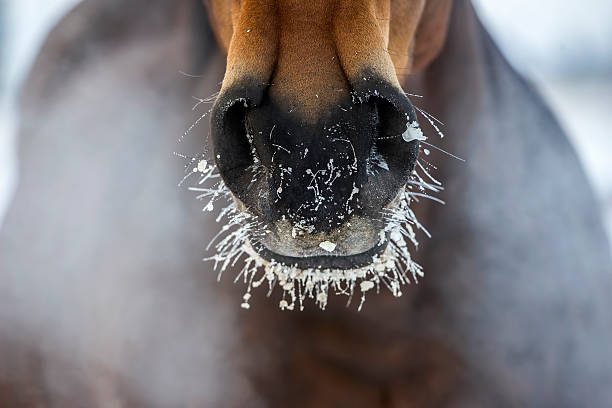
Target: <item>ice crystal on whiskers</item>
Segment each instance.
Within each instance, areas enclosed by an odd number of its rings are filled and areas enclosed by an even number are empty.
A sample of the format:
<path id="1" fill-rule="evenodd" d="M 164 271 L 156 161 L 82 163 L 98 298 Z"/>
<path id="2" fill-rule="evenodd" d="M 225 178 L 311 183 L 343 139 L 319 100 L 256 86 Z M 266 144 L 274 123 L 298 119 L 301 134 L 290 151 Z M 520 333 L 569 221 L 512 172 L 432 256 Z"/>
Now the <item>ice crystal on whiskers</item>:
<path id="1" fill-rule="evenodd" d="M 215 165 L 200 157 L 192 158 L 176 153 L 187 161 L 186 174 L 179 185 L 196 178 L 197 185 L 189 187 L 204 204 L 203 211 L 211 212 L 222 205 L 216 220 L 222 227 L 208 245 L 207 250 L 213 250 L 215 254 L 206 259 L 212 262 L 219 278 L 230 268 L 238 271 L 234 282 L 242 281 L 246 287 L 240 306 L 249 310 L 253 292 L 266 287 L 268 298 L 276 290 L 281 292 L 279 307 L 283 310 L 303 310 L 307 302 L 312 302 L 322 309 L 327 307 L 331 295 L 347 296 L 347 305 L 351 304 L 354 297 L 359 297 L 358 310 L 362 308 L 367 294 L 387 290 L 396 297 L 401 296 L 403 287 L 423 276 L 422 267 L 413 261 L 409 248 L 418 248 L 416 231 L 420 230 L 430 238 L 429 233 L 417 219 L 409 204 L 423 198 L 443 203 L 433 195 L 443 190 L 441 183 L 430 174 L 429 169 L 434 167 L 420 157 L 410 179 L 392 203 L 383 210 L 381 215 L 386 226 L 380 233 L 380 243 L 388 242 L 382 254 L 373 256 L 368 265 L 352 269 L 302 268 L 263 258 L 256 250 L 256 246 L 268 232 L 268 225 L 244 208 L 238 208 L 231 193 L 218 173 Z M 305 171 L 313 180 L 306 188 L 314 193 L 316 209 L 320 206 L 325 198 L 319 188 L 319 178 L 326 179 L 324 185 L 330 186 L 342 171 L 331 158 L 326 168 L 314 171 L 310 169 Z M 425 146 L 433 148 L 454 158 L 464 161 L 428 142 L 418 122 L 407 117 L 407 129 L 401 136 L 405 142 L 420 141 L 425 158 L 431 153 Z M 366 163 L 367 176 L 375 176 L 382 171 L 389 171 L 389 166 L 374 144 Z M 247 170 L 253 174 L 249 188 L 266 172 L 252 146 L 253 165 Z M 444 123 L 415 105 L 416 112 L 422 115 L 440 137 L 445 137 L 440 128 Z M 313 227 L 306 223 L 298 223 L 292 226 L 291 236 L 295 239 L 312 232 Z M 283 192 L 283 182 L 293 174 L 293 168 L 281 168 L 280 183 L 275 193 L 278 199 Z M 353 145 L 349 140 L 338 137 L 333 140 L 347 145 L 353 151 L 354 162 L 349 167 L 348 172 L 357 172 L 357 159 Z M 330 254 L 336 250 L 337 243 L 325 240 L 319 243 L 319 247 Z M 345 205 L 350 216 L 349 203 L 361 190 L 353 183 L 353 189 Z M 208 112 L 205 112 L 182 136 L 189 134 Z M 285 147 L 274 144 L 276 150 L 290 151 Z M 304 148 L 302 160 L 309 154 L 309 148 Z M 210 102 L 210 99 L 198 99 L 199 103 Z M 252 144 L 252 137 L 247 130 L 247 138 Z M 270 132 L 270 141 L 275 130 L 275 125 Z M 334 125 L 327 130 L 334 131 Z"/>
<path id="2" fill-rule="evenodd" d="M 267 296 L 271 296 L 276 287 L 282 294 L 279 306 L 281 310 L 303 310 L 309 300 L 322 309 L 326 308 L 331 295 L 347 296 L 347 306 L 355 296 L 359 298 L 358 311 L 363 307 L 367 293 L 372 292 L 380 293 L 381 288 L 389 291 L 396 297 L 402 296 L 402 287 L 423 277 L 422 268 L 411 259 L 409 246 L 418 246 L 415 230 L 421 230 L 429 236 L 428 232 L 418 221 L 409 203 L 422 197 L 431 198 L 427 193 L 435 193 L 442 190 L 440 183 L 432 177 L 423 165 L 419 163 L 406 187 L 383 214 L 387 227 L 381 233 L 381 240 L 390 239 L 383 253 L 373 256 L 370 265 L 346 270 L 319 268 L 302 269 L 294 265 L 288 265 L 261 257 L 251 243 L 266 233 L 268 227 L 255 216 L 246 211 L 239 210 L 230 193 L 216 170 L 216 166 L 203 159 L 192 159 L 188 166 L 188 173 L 181 183 L 191 177 L 198 177 L 197 185 L 188 188 L 198 193 L 198 199 L 204 201 L 204 211 L 213 211 L 218 201 L 224 204 L 216 220 L 223 226 L 206 248 L 216 252 L 206 260 L 212 261 L 219 278 L 231 267 L 239 271 L 234 282 L 242 281 L 247 287 L 240 306 L 249 310 L 253 292 L 263 286 L 267 291 Z M 321 243 L 322 248 L 333 252 L 334 243 L 325 241 Z"/>

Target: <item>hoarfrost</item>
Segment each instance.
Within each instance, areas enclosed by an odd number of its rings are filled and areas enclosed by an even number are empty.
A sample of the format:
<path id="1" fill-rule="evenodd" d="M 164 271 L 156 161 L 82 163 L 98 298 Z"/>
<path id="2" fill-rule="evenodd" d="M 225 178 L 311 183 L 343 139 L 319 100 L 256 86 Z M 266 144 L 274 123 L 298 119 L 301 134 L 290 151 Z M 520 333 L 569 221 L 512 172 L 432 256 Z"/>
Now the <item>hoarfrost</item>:
<path id="1" fill-rule="evenodd" d="M 411 202 L 423 198 L 443 202 L 432 195 L 443 190 L 442 184 L 430 174 L 428 167 L 418 160 L 411 177 L 403 190 L 388 208 L 383 209 L 383 217 L 386 227 L 380 233 L 380 243 L 388 242 L 383 253 L 373 256 L 370 264 L 358 268 L 343 270 L 320 267 L 306 269 L 263 258 L 252 245 L 270 232 L 267 225 L 251 213 L 239 209 L 231 194 L 218 173 L 214 163 L 194 158 L 187 166 L 186 175 L 179 185 L 195 175 L 199 177 L 197 185 L 188 189 L 198 193 L 197 199 L 204 201 L 204 209 L 211 212 L 219 199 L 225 204 L 215 221 L 223 224 L 220 231 L 210 242 L 207 249 L 214 248 L 215 254 L 206 260 L 213 262 L 219 280 L 224 272 L 230 268 L 238 266 L 239 271 L 234 280 L 243 282 L 247 287 L 239 306 L 249 310 L 252 291 L 262 286 L 267 286 L 267 296 L 271 296 L 275 288 L 279 288 L 283 294 L 278 306 L 282 310 L 304 310 L 306 301 L 313 301 L 320 309 L 326 309 L 330 295 L 347 296 L 347 306 L 351 304 L 356 289 L 362 293 L 357 310 L 362 309 L 367 293 L 385 288 L 398 298 L 402 295 L 401 287 L 413 282 L 418 283 L 418 278 L 424 276 L 421 266 L 412 260 L 409 245 L 419 247 L 415 230 L 420 230 L 429 237 L 429 233 L 417 219 L 410 206 Z M 306 189 L 313 192 L 317 209 L 323 199 L 320 189 L 323 185 L 331 186 L 339 175 L 335 163 L 330 161 L 326 170 L 305 170 L 312 179 Z M 405 141 L 426 141 L 417 121 L 408 122 L 407 130 L 402 136 Z M 375 174 L 379 169 L 388 170 L 388 166 L 383 157 L 374 151 L 369 159 L 368 174 Z M 312 232 L 312 226 L 299 224 L 293 226 L 291 234 L 294 239 L 306 233 Z M 357 171 L 357 161 L 352 143 L 346 139 L 336 138 L 338 142 L 345 143 L 352 149 L 354 160 L 348 172 Z M 434 122 L 442 123 L 432 116 L 417 108 L 441 136 L 443 135 Z M 331 253 L 336 249 L 336 243 L 324 241 L 318 246 Z M 278 196 L 283 192 L 282 181 L 285 175 L 291 176 L 292 168 L 281 170 L 281 184 L 277 189 Z M 360 190 L 354 183 L 353 188 L 347 202 L 347 214 L 349 203 Z M 279 150 L 290 151 L 283 146 L 274 145 Z M 308 153 L 308 147 L 301 153 L 303 159 Z M 424 149 L 424 154 L 428 155 L 430 150 Z M 252 172 L 257 173 L 258 168 L 254 167 Z M 197 161 L 196 167 L 191 166 Z"/>
<path id="2" fill-rule="evenodd" d="M 216 170 L 216 166 L 201 159 L 198 163 L 198 172 L 189 172 L 186 178 L 194 174 L 199 174 L 198 186 L 188 188 L 199 193 L 198 199 L 205 201 L 204 208 L 212 207 L 219 199 L 227 203 L 217 218 L 217 222 L 223 223 L 221 230 L 210 242 L 207 249 L 214 248 L 216 253 L 206 260 L 213 262 L 219 280 L 228 268 L 242 264 L 234 282 L 242 281 L 247 287 L 240 306 L 249 310 L 252 290 L 264 285 L 268 287 L 267 296 L 271 295 L 277 286 L 282 292 L 282 300 L 278 303 L 281 310 L 304 310 L 306 301 L 311 300 L 322 309 L 326 309 L 330 295 L 348 296 L 347 306 L 351 303 L 356 287 L 360 288 L 361 294 L 358 310 L 362 309 L 367 293 L 375 289 L 376 294 L 384 287 L 397 297 L 402 295 L 401 287 L 413 282 L 418 282 L 418 278 L 424 276 L 422 268 L 411 259 L 408 243 L 418 247 L 415 231 L 415 227 L 430 235 L 418 221 L 414 213 L 409 207 L 411 200 L 426 196 L 425 191 L 440 192 L 442 188 L 421 165 L 421 173 L 415 171 L 408 185 L 416 187 L 417 193 L 406 187 L 394 202 L 394 207 L 385 209 L 384 216 L 387 227 L 381 233 L 381 239 L 390 238 L 384 253 L 372 257 L 372 263 L 362 267 L 346 270 L 319 268 L 303 269 L 261 257 L 251 244 L 252 239 L 259 240 L 268 230 L 267 226 L 256 217 L 247 212 L 240 211 Z M 335 250 L 335 244 L 325 240 L 320 246 L 330 252 Z M 301 228 L 296 227 L 292 234 L 295 238 L 302 233 Z"/>
<path id="3" fill-rule="evenodd" d="M 335 249 L 337 245 L 337 244 L 334 243 L 329 241 L 324 241 L 319 244 L 319 247 L 321 247 L 321 248 L 328 252 L 333 252 Z"/>
<path id="4" fill-rule="evenodd" d="M 427 139 L 420 128 L 418 122 L 414 121 L 415 122 L 408 123 L 406 131 L 401 135 L 406 142 L 410 142 L 416 140 L 423 141 Z"/>

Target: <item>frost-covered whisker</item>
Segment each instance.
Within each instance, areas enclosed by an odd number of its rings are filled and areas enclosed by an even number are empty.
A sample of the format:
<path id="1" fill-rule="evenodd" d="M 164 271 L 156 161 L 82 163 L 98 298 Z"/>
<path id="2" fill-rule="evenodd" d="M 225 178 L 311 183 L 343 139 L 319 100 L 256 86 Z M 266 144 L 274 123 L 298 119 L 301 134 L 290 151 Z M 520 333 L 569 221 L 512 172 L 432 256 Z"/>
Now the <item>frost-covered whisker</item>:
<path id="1" fill-rule="evenodd" d="M 440 129 L 436 122 L 440 125 L 444 126 L 444 124 L 432 115 L 431 115 L 425 111 L 421 108 L 414 106 L 417 111 L 418 112 L 428 121 L 438 134 L 440 138 L 444 138 L 444 134 Z"/>
<path id="2" fill-rule="evenodd" d="M 402 296 L 402 287 L 411 283 L 418 283 L 418 279 L 424 275 L 421 267 L 412 259 L 411 248 L 419 248 L 417 236 L 418 231 L 431 238 L 430 233 L 418 220 L 410 205 L 421 198 L 444 204 L 436 195 L 443 190 L 442 183 L 432 176 L 430 169 L 436 168 L 423 159 L 418 159 L 410 179 L 394 201 L 378 215 L 386 227 L 380 233 L 380 245 L 384 245 L 383 252 L 373 256 L 369 264 L 351 269 L 332 269 L 323 267 L 303 268 L 262 257 L 260 251 L 271 228 L 258 217 L 238 205 L 217 171 L 216 165 L 207 161 L 203 155 L 193 158 L 176 153 L 187 161 L 185 176 L 179 185 L 192 181 L 189 190 L 197 193 L 197 198 L 204 203 L 203 211 L 213 212 L 218 204 L 223 203 L 215 220 L 222 225 L 219 231 L 208 244 L 207 249 L 215 252 L 205 260 L 212 262 L 218 278 L 231 269 L 235 270 L 234 282 L 242 282 L 246 287 L 240 306 L 249 310 L 253 292 L 261 286 L 267 287 L 266 296 L 271 296 L 276 288 L 281 294 L 278 307 L 283 310 L 304 310 L 306 303 L 312 302 L 322 309 L 327 308 L 330 296 L 347 296 L 347 306 L 351 304 L 355 296 L 359 297 L 358 310 L 362 308 L 368 293 L 373 292 L 379 293 L 382 288 L 397 297 Z M 315 210 L 323 199 L 321 189 L 325 186 L 330 187 L 335 182 L 339 169 L 332 159 L 324 169 L 307 169 L 305 173 L 311 177 L 310 183 L 303 187 L 313 193 Z M 366 165 L 369 177 L 383 171 L 389 171 L 389 167 L 383 156 L 373 149 Z M 268 172 L 254 155 L 254 164 L 246 170 L 252 174 L 247 191 Z M 412 133 L 404 136 L 441 150 L 427 142 L 417 122 L 410 122 Z M 442 138 L 442 133 L 437 124 L 443 124 L 431 115 L 417 108 Z M 333 140 L 347 144 L 353 151 L 354 161 L 349 171 L 357 171 L 357 163 L 353 145 L 348 139 L 337 138 Z M 276 194 L 281 194 L 284 178 L 292 176 L 292 169 L 280 167 L 281 184 Z M 334 242 L 323 241 L 320 246 L 324 251 L 333 252 L 337 246 Z M 290 152 L 288 148 L 274 143 L 275 151 Z M 184 134 L 188 133 L 199 123 L 200 118 Z M 351 197 L 360 191 L 355 185 Z M 198 105 L 206 101 L 198 99 Z"/>
<path id="3" fill-rule="evenodd" d="M 191 78 L 200 78 L 204 76 L 205 75 L 199 75 L 187 73 L 181 70 L 179 70 L 178 73 L 186 77 Z"/>
<path id="4" fill-rule="evenodd" d="M 207 111 L 201 114 L 187 129 L 179 138 L 178 141 L 179 143 L 193 131 L 201 122 L 207 115 L 211 113 L 213 109 L 212 108 Z M 196 104 L 192 107 L 192 111 L 195 111 L 201 104 L 206 103 L 214 103 L 219 93 L 218 91 L 207 98 L 200 98 L 193 96 L 192 98 L 196 100 Z"/>
<path id="5" fill-rule="evenodd" d="M 358 311 L 363 307 L 367 293 L 373 291 L 379 293 L 383 287 L 397 297 L 402 295 L 401 287 L 418 280 L 423 274 L 422 268 L 412 260 L 408 245 L 418 246 L 415 230 L 421 230 L 429 237 L 429 233 L 419 222 L 410 207 L 410 202 L 416 197 L 429 196 L 423 192 L 437 193 L 443 189 L 440 185 L 426 182 L 416 169 L 409 183 L 421 192 L 415 192 L 408 188 L 403 191 L 393 207 L 384 210 L 383 217 L 386 224 L 383 236 L 388 237 L 388 243 L 383 253 L 372 257 L 372 262 L 368 265 L 347 270 L 319 268 L 302 268 L 263 258 L 256 249 L 267 232 L 267 225 L 249 212 L 239 210 L 230 193 L 217 172 L 215 166 L 200 157 L 190 171 L 186 178 L 196 177 L 196 185 L 188 188 L 198 193 L 197 198 L 205 202 L 204 210 L 212 211 L 219 199 L 225 203 L 215 220 L 223 225 L 220 230 L 211 240 L 207 248 L 216 252 L 206 260 L 213 262 L 214 269 L 218 271 L 218 280 L 230 268 L 239 268 L 234 282 L 242 281 L 247 287 L 240 306 L 249 309 L 252 292 L 261 286 L 267 286 L 267 296 L 271 296 L 275 287 L 283 292 L 278 306 L 283 310 L 304 310 L 307 301 L 312 301 L 322 309 L 326 308 L 331 295 L 347 296 L 349 306 L 356 294 L 360 297 Z"/>
<path id="6" fill-rule="evenodd" d="M 464 159 L 449 152 L 437 146 L 427 142 L 423 141 L 422 142 L 422 143 L 431 147 L 451 157 L 460 161 L 465 162 L 465 159 Z"/>
<path id="7" fill-rule="evenodd" d="M 191 97 L 195 100 L 198 101 L 194 107 L 191 109 L 194 110 L 201 104 L 204 103 L 214 104 L 221 91 L 217 91 L 212 94 L 208 97 L 204 98 L 193 96 Z"/>
<path id="8" fill-rule="evenodd" d="M 212 108 L 200 115 L 188 128 L 179 138 L 178 140 L 179 144 L 187 136 L 193 131 L 206 116 L 212 112 Z"/>

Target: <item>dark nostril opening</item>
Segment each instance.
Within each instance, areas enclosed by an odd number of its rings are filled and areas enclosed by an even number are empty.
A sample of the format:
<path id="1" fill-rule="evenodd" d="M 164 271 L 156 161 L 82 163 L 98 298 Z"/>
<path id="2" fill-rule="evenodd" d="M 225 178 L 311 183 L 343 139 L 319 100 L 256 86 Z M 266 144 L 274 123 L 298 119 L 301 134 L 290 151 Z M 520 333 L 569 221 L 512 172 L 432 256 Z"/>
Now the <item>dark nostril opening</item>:
<path id="1" fill-rule="evenodd" d="M 385 99 L 381 98 L 375 98 L 375 102 L 378 115 L 378 138 L 386 138 L 400 136 L 405 132 L 407 127 L 406 125 L 409 118 L 409 112 L 402 112 L 393 105 L 392 103 Z"/>
<path id="2" fill-rule="evenodd" d="M 415 140 L 408 142 L 402 137 L 407 130 L 408 123 L 412 123 L 415 119 L 413 107 L 406 98 L 399 103 L 396 99 L 392 102 L 386 98 L 378 96 L 373 99 L 375 107 L 377 121 L 375 135 L 371 142 L 371 148 L 367 166 L 368 174 L 368 181 L 363 187 L 360 198 L 364 208 L 379 209 L 385 206 L 395 198 L 399 190 L 407 183 L 414 168 L 418 156 L 419 142 Z"/>
<path id="3" fill-rule="evenodd" d="M 251 178 L 249 170 L 256 162 L 256 158 L 252 149 L 246 126 L 247 103 L 239 99 L 228 102 L 220 102 L 213 108 L 213 125 L 211 133 L 216 164 L 223 179 L 228 188 L 240 199 L 244 201 Z"/>
<path id="4" fill-rule="evenodd" d="M 403 137 L 410 123 L 415 120 L 413 107 L 408 101 L 405 110 L 398 108 L 388 100 L 383 98 L 376 98 L 375 100 L 378 117 L 377 135 L 372 142 L 372 153 L 384 160 L 386 166 L 390 172 L 394 173 L 395 177 L 405 183 L 413 169 L 418 155 L 418 140 L 407 142 Z"/>

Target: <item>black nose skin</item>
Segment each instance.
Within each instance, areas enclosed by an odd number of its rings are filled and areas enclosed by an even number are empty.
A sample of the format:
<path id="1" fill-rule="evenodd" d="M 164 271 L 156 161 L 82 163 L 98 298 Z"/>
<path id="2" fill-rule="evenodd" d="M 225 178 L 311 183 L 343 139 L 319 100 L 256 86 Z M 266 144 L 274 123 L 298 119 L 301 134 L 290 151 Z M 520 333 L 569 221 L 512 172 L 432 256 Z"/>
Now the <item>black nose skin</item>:
<path id="1" fill-rule="evenodd" d="M 223 179 L 234 195 L 244 203 L 248 209 L 271 223 L 282 219 L 313 228 L 315 232 L 327 232 L 350 220 L 353 215 L 380 216 L 380 210 L 396 196 L 399 189 L 406 183 L 415 163 L 418 151 L 418 141 L 407 142 L 402 138 L 407 122 L 415 120 L 413 107 L 405 96 L 383 81 L 369 82 L 355 89 L 350 100 L 341 101 L 331 108 L 315 123 L 305 121 L 287 108 L 291 101 L 271 101 L 260 88 L 255 91 L 235 90 L 220 96 L 213 110 L 212 129 L 211 135 L 217 164 Z M 374 175 L 369 169 L 374 149 L 385 160 L 387 168 L 378 168 Z"/>
<path id="2" fill-rule="evenodd" d="M 302 121 L 299 116 L 288 112 L 284 107 L 289 105 L 264 100 L 262 106 L 247 113 L 247 124 L 253 135 L 254 147 L 263 165 L 269 172 L 269 200 L 273 219 L 286 218 L 293 222 L 311 225 L 318 231 L 329 230 L 345 222 L 350 214 L 359 209 L 356 190 L 367 181 L 366 163 L 371 149 L 371 141 L 377 130 L 372 103 L 354 105 L 348 100 L 330 110 L 314 124 Z"/>
<path id="3" fill-rule="evenodd" d="M 236 85 L 220 94 L 216 100 L 211 113 L 211 128 L 210 137 L 213 147 L 216 165 L 223 180 L 232 193 L 246 205 L 249 201 L 247 188 L 250 183 L 251 178 L 247 170 L 253 166 L 253 159 L 251 145 L 247 137 L 245 122 L 247 109 L 256 107 L 260 105 L 268 85 L 262 78 L 246 78 Z"/>

